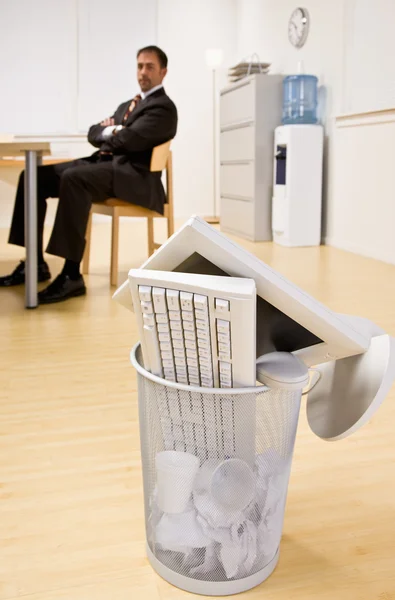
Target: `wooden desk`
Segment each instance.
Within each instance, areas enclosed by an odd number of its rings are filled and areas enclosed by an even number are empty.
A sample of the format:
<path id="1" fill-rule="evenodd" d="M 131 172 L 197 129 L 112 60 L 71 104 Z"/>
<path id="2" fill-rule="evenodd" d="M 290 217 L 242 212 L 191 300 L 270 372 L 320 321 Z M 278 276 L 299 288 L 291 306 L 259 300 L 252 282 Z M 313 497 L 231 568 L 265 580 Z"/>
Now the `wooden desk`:
<path id="1" fill-rule="evenodd" d="M 14 140 L 0 141 L 0 157 L 12 157 L 25 156 L 25 231 L 26 265 L 25 269 L 26 275 L 25 298 L 25 304 L 26 308 L 36 308 L 38 304 L 37 293 L 37 165 L 41 163 L 42 155 L 51 155 L 50 143 L 47 141 L 42 141 L 24 140 L 19 138 Z"/>

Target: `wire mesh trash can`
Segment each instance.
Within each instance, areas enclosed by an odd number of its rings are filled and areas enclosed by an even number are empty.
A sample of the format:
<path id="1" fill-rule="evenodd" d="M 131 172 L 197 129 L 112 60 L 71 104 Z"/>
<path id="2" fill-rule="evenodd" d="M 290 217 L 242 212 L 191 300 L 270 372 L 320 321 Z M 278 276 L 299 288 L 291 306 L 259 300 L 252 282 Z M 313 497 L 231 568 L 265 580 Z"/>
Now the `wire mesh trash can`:
<path id="1" fill-rule="evenodd" d="M 270 575 L 278 562 L 288 484 L 297 427 L 302 390 L 270 389 L 264 385 L 254 388 L 220 389 L 195 388 L 161 379 L 144 370 L 141 348 L 138 343 L 131 352 L 131 361 L 138 373 L 138 397 L 147 548 L 148 559 L 156 572 L 173 585 L 193 593 L 218 596 L 236 594 L 258 585 Z"/>

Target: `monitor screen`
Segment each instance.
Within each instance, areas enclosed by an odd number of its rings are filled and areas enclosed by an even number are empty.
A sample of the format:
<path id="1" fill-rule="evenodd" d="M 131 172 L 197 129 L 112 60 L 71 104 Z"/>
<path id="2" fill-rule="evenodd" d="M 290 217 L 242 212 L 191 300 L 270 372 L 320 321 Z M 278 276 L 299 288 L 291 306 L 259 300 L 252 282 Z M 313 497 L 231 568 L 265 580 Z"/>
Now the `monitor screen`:
<path id="1" fill-rule="evenodd" d="M 321 339 L 299 324 L 291 318 L 259 296 L 257 296 L 257 357 L 270 352 L 277 351 L 292 352 L 318 344 L 323 343 Z M 226 276 L 230 275 L 196 252 L 172 270 L 176 272 L 193 273 L 209 275 Z"/>

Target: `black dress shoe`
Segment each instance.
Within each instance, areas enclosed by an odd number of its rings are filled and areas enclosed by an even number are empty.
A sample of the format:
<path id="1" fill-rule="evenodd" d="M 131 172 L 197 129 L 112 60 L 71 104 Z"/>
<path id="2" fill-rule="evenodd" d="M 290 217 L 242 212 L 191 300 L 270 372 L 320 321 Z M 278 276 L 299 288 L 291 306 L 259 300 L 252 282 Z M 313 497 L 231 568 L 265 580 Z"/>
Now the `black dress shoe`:
<path id="1" fill-rule="evenodd" d="M 39 304 L 47 304 L 60 302 L 72 297 L 80 296 L 86 294 L 86 289 L 82 275 L 76 280 L 72 279 L 67 275 L 60 273 L 55 279 L 47 288 L 38 293 L 38 298 Z"/>
<path id="2" fill-rule="evenodd" d="M 24 284 L 25 282 L 25 261 L 20 261 L 19 265 L 17 266 L 11 274 L 1 277 L 0 278 L 0 287 L 9 287 Z M 38 265 L 38 282 L 43 282 L 51 279 L 51 275 L 47 263 L 44 262 Z"/>

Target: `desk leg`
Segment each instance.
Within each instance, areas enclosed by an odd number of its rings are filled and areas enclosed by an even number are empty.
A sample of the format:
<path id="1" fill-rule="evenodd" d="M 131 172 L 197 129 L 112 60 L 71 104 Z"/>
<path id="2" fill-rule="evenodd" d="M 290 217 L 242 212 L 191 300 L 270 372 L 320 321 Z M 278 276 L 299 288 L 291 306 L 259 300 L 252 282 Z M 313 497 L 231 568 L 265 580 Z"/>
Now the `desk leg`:
<path id="1" fill-rule="evenodd" d="M 28 150 L 25 154 L 25 230 L 26 264 L 25 273 L 26 273 L 25 292 L 25 308 L 36 308 L 38 304 L 37 293 L 37 155 L 36 151 Z"/>

